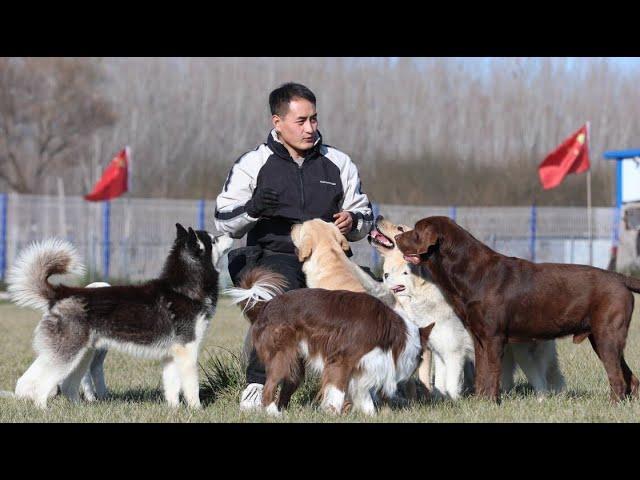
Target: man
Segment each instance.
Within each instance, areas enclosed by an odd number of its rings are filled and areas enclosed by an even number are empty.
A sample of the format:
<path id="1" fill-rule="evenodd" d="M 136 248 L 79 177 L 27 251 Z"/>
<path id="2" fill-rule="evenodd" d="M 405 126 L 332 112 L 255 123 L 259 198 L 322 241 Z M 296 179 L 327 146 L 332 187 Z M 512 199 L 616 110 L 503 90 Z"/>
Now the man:
<path id="1" fill-rule="evenodd" d="M 305 279 L 290 236 L 292 225 L 317 217 L 335 224 L 349 241 L 361 240 L 371 229 L 373 221 L 371 206 L 366 195 L 362 193 L 357 168 L 346 154 L 323 143 L 318 127 L 315 95 L 305 86 L 294 83 L 287 83 L 271 92 L 269 99 L 273 127 L 265 143 L 240 157 L 233 165 L 216 203 L 215 224 L 218 230 L 239 239 L 247 233 L 247 247 L 229 252 L 229 270 L 232 280 L 236 286 L 246 268 L 260 265 L 281 273 L 287 279 L 288 289 L 305 288 Z M 248 385 L 241 395 L 240 409 L 261 408 L 262 389 L 266 378 L 263 366 L 252 348 L 246 373 Z"/>

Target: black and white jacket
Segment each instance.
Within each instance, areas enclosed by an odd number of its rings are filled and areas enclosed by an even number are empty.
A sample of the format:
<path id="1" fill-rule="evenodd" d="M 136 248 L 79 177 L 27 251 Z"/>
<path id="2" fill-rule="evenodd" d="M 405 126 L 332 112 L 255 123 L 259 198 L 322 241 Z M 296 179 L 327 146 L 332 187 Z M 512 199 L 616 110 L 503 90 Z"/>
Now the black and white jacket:
<path id="1" fill-rule="evenodd" d="M 352 229 L 345 237 L 350 241 L 360 240 L 371 230 L 373 221 L 371 205 L 366 195 L 362 192 L 357 168 L 348 155 L 328 145 L 323 145 L 320 133 L 313 148 L 309 150 L 301 166 L 296 163 L 272 129 L 266 143 L 241 156 L 232 167 L 223 188 L 216 201 L 215 222 L 216 229 L 239 239 L 248 232 L 247 245 L 258 245 L 265 249 L 277 252 L 294 253 L 294 247 L 290 237 L 291 225 L 318 217 L 328 222 L 334 222 L 333 215 L 343 210 L 350 212 L 354 220 Z M 253 218 L 246 213 L 246 204 L 258 186 L 266 186 L 278 190 L 280 205 L 268 218 Z"/>

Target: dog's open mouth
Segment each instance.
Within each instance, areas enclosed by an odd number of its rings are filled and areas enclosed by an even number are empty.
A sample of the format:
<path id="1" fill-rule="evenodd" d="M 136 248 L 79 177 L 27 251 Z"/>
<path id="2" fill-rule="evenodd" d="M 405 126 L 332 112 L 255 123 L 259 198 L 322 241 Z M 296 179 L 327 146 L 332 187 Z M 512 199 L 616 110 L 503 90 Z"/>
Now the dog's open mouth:
<path id="1" fill-rule="evenodd" d="M 387 237 L 375 228 L 370 231 L 368 238 L 369 242 L 381 246 L 385 248 L 391 249 L 395 247 L 395 244 Z"/>
<path id="2" fill-rule="evenodd" d="M 393 293 L 397 293 L 401 292 L 405 290 L 405 286 L 403 285 L 394 285 L 394 286 L 390 288 Z"/>
<path id="3" fill-rule="evenodd" d="M 419 264 L 427 261 L 429 257 L 429 252 L 422 252 L 424 253 L 410 254 L 404 254 L 403 256 L 404 260 L 415 265 L 419 265 Z"/>

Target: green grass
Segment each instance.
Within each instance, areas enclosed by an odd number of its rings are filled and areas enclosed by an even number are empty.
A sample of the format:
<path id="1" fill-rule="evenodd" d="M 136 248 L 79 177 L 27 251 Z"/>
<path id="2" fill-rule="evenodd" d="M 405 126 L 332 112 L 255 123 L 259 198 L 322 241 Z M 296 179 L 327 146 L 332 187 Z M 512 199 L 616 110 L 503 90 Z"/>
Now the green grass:
<path id="1" fill-rule="evenodd" d="M 192 412 L 184 406 L 173 410 L 165 404 L 162 394 L 160 362 L 135 358 L 116 352 L 109 352 L 105 364 L 105 373 L 110 395 L 105 401 L 73 405 L 62 397 L 55 397 L 44 412 L 28 402 L 0 397 L 0 422 L 521 422 L 637 422 L 640 418 L 640 401 L 626 401 L 616 405 L 609 403 L 609 387 L 603 368 L 587 341 L 575 346 L 570 339 L 560 339 L 558 345 L 561 367 L 567 381 L 567 392 L 538 401 L 519 372 L 515 390 L 504 396 L 500 406 L 471 396 L 457 402 L 416 404 L 406 409 L 390 409 L 385 406 L 374 419 L 351 413 L 337 418 L 320 412 L 314 402 L 318 382 L 316 378 L 309 379 L 293 397 L 291 406 L 282 419 L 274 419 L 258 413 L 249 414 L 238 412 L 238 398 L 244 382 L 244 368 L 239 354 L 248 324 L 234 307 L 223 297 L 203 345 L 200 376 L 203 410 Z M 37 312 L 16 307 L 6 302 L 0 302 L 0 390 L 13 390 L 16 381 L 34 359 L 31 338 L 39 317 Z M 628 363 L 636 374 L 640 374 L 640 314 L 637 307 L 632 322 L 625 354 Z"/>

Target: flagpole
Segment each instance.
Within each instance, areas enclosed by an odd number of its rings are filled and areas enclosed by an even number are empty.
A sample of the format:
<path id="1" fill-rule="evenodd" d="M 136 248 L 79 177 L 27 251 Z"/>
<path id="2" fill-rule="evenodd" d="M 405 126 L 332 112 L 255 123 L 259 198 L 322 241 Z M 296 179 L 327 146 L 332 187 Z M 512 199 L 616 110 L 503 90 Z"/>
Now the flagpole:
<path id="1" fill-rule="evenodd" d="M 592 177 L 591 172 L 590 166 L 587 172 L 587 205 L 588 227 L 589 249 L 589 265 L 593 267 L 593 243 L 592 220 L 592 205 L 591 182 Z M 590 123 L 588 120 L 587 125 L 587 149 L 591 148 L 590 147 Z"/>

